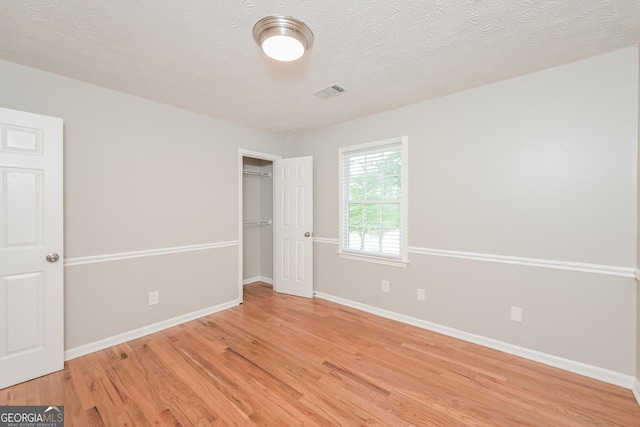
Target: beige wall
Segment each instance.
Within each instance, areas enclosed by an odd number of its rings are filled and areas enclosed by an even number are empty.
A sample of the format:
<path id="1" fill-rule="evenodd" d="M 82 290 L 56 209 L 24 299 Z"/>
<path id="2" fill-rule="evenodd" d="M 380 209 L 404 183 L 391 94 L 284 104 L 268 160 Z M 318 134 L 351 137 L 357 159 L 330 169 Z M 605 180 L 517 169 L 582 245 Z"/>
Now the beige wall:
<path id="1" fill-rule="evenodd" d="M 71 349 L 159 322 L 237 299 L 238 293 L 237 269 L 232 267 L 238 263 L 238 250 L 236 246 L 221 248 L 163 255 L 69 267 L 65 268 L 65 319 L 66 331 L 65 348 Z M 147 305 L 149 290 L 158 290 L 160 294 L 160 304 L 152 306 Z"/>
<path id="2" fill-rule="evenodd" d="M 260 276 L 267 279 L 273 279 L 273 225 L 260 226 Z M 261 190 L 260 201 L 261 219 L 273 219 L 273 178 L 268 178 L 260 180 Z M 263 172 L 273 173 L 273 162 L 269 162 L 263 168 Z"/>
<path id="3" fill-rule="evenodd" d="M 636 308 L 636 377 L 640 383 L 640 280 L 636 279 L 636 297 L 637 299 Z M 637 110 L 638 116 L 638 124 L 636 129 L 638 141 L 637 160 L 637 164 L 640 165 L 640 89 L 638 95 L 638 106 Z M 637 259 L 635 268 L 640 269 L 640 215 L 638 215 L 637 230 L 637 248 L 636 253 Z M 640 212 L 640 171 L 637 171 L 637 201 L 638 205 L 637 212 Z M 639 60 L 638 69 L 640 70 L 640 54 L 638 54 Z M 640 71 L 638 73 L 639 87 L 640 85 Z M 637 278 L 640 278 L 640 274 L 637 273 Z M 640 389 L 636 391 L 640 394 Z M 638 50 L 640 51 L 640 46 L 638 46 Z M 635 384 L 638 386 L 639 382 Z"/>
<path id="4" fill-rule="evenodd" d="M 66 259 L 233 241 L 238 239 L 238 201 L 237 162 L 239 148 L 286 155 L 288 147 L 280 137 L 11 63 L 0 60 L 0 93 L 3 107 L 64 118 L 65 146 L 65 254 Z M 66 350 L 150 324 L 237 299 L 238 286 L 238 245 L 217 249 L 73 266 L 65 268 Z M 160 305 L 148 307 L 147 292 L 160 289 Z"/>
<path id="5" fill-rule="evenodd" d="M 632 48 L 357 120 L 292 138 L 291 155 L 313 155 L 315 164 L 315 235 L 321 239 L 338 239 L 338 147 L 407 135 L 409 139 L 409 247 L 418 248 L 410 253 L 410 265 L 405 269 L 338 259 L 336 241 L 326 240 L 316 244 L 316 290 L 520 346 L 627 374 L 635 374 L 636 310 L 636 284 L 628 272 L 636 266 L 636 157 L 638 114 L 638 49 Z M 613 266 L 615 271 L 627 271 L 626 277 L 426 255 L 424 248 L 516 257 L 549 260 L 548 264 L 572 262 Z M 510 306 L 523 307 L 523 323 L 509 320 Z M 416 301 L 416 287 L 426 288 L 427 302 Z M 391 280 L 391 293 L 380 293 L 381 279 Z"/>

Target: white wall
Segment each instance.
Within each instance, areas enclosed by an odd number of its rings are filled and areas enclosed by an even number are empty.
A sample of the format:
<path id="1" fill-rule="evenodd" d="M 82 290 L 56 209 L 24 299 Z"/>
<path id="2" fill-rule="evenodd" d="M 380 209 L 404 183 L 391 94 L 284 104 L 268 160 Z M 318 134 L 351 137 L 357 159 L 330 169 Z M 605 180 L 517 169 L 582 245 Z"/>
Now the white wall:
<path id="1" fill-rule="evenodd" d="M 64 118 L 65 160 L 65 248 L 67 262 L 93 256 L 98 258 L 65 268 L 66 349 L 71 349 L 168 319 L 236 300 L 239 279 L 237 270 L 238 258 L 238 206 L 237 157 L 239 148 L 264 151 L 285 155 L 288 147 L 280 137 L 15 64 L 0 60 L 0 104 L 4 107 Z M 138 258 L 103 262 L 113 254 L 180 247 L 204 244 L 208 249 Z M 147 292 L 160 289 L 160 305 L 147 306 Z"/>
<path id="2" fill-rule="evenodd" d="M 636 372 L 636 287 L 632 274 L 636 261 L 636 156 L 638 116 L 638 48 L 632 48 L 322 129 L 292 139 L 292 156 L 313 155 L 315 164 L 315 234 L 322 243 L 316 243 L 316 287 L 318 291 L 535 350 L 630 375 Z M 410 266 L 404 269 L 339 259 L 336 254 L 338 231 L 338 147 L 405 135 L 409 137 L 409 226 Z M 518 324 L 509 320 L 510 305 L 524 308 L 524 321 Z M 574 263 L 588 264 L 603 274 L 573 271 Z M 416 301 L 416 287 L 426 288 L 427 302 Z M 391 280 L 391 293 L 380 293 L 381 279 Z M 495 256 L 516 257 L 514 265 L 487 261 L 506 260 Z M 538 259 L 537 266 L 526 266 L 527 259 Z M 454 257 L 444 257 L 442 250 L 453 251 Z M 469 261 L 462 252 L 476 253 Z"/>

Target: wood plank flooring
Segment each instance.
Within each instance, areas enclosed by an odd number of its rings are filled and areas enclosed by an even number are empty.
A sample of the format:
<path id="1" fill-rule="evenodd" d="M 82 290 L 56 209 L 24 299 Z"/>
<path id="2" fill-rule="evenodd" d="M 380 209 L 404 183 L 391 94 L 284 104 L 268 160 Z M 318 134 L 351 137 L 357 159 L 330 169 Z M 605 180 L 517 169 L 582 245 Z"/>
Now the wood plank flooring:
<path id="1" fill-rule="evenodd" d="M 67 362 L 65 370 L 0 391 L 0 405 L 65 405 L 66 426 L 202 426 L 225 425 L 297 426 L 302 425 L 337 426 L 381 425 L 386 426 L 640 426 L 640 408 L 630 391 L 537 363 L 317 299 L 310 300 L 277 294 L 265 283 L 246 285 L 244 305 Z"/>

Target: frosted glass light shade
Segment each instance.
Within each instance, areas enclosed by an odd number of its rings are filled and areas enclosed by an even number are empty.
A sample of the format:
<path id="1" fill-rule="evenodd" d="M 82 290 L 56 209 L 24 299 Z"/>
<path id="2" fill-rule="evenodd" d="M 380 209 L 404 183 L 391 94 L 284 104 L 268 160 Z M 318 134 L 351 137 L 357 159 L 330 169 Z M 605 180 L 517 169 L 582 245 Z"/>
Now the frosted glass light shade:
<path id="1" fill-rule="evenodd" d="M 277 35 L 265 39 L 262 43 L 262 49 L 266 55 L 273 59 L 280 61 L 294 61 L 302 57 L 305 51 L 303 44 L 298 40 L 289 36 Z"/>
<path id="2" fill-rule="evenodd" d="M 255 40 L 266 55 L 273 59 L 280 61 L 294 61 L 300 58 L 311 46 L 313 42 L 313 34 L 309 28 L 302 22 L 294 18 L 282 16 L 269 16 L 262 19 L 256 23 L 253 29 L 253 35 Z"/>

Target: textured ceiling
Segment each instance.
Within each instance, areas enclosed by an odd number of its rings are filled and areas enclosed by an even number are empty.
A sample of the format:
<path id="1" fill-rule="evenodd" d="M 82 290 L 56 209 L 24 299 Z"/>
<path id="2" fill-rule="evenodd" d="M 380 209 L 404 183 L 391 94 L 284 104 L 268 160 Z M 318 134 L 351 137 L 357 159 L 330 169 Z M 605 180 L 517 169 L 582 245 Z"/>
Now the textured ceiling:
<path id="1" fill-rule="evenodd" d="M 282 135 L 295 134 L 378 112 L 585 58 L 640 42 L 640 1 L 636 0 L 322 0 L 191 0 L 187 1 L 75 0 L 0 0 L 0 58 Z M 252 38 L 252 27 L 260 18 L 272 14 L 291 15 L 305 22 L 314 31 L 315 41 L 310 51 L 297 63 L 277 63 L 264 57 Z M 326 101 L 311 94 L 337 82 L 349 92 Z"/>

